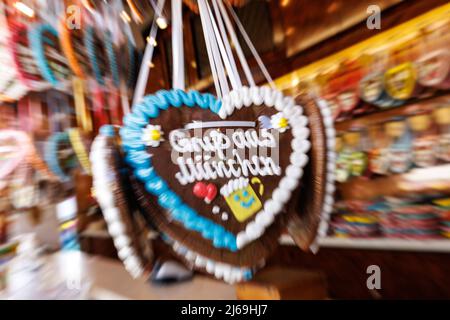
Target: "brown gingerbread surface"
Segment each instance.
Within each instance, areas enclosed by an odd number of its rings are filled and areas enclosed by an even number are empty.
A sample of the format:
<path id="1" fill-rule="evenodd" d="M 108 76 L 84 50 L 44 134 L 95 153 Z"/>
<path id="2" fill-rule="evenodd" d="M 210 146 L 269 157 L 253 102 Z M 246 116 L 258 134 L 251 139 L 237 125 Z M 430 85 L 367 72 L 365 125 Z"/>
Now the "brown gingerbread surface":
<path id="1" fill-rule="evenodd" d="M 313 100 L 304 96 L 301 96 L 296 99 L 298 103 L 304 106 L 304 112 L 309 120 L 309 127 L 311 131 L 310 138 L 312 147 L 309 154 L 310 160 L 306 166 L 304 172 L 303 181 L 305 181 L 305 187 L 300 194 L 297 201 L 295 213 L 288 223 L 288 231 L 297 245 L 303 250 L 308 250 L 310 245 L 315 239 L 321 218 L 321 214 L 323 207 L 324 195 L 325 197 L 327 152 L 325 130 L 320 110 Z"/>
<path id="2" fill-rule="evenodd" d="M 196 196 L 193 190 L 197 181 L 183 185 L 175 176 L 180 169 L 173 156 L 173 150 L 169 136 L 173 130 L 183 129 L 187 124 L 197 122 L 222 121 L 219 117 L 208 110 L 183 106 L 179 108 L 170 108 L 161 112 L 158 118 L 152 120 L 150 124 L 161 126 L 164 139 L 158 147 L 148 147 L 148 151 L 152 156 L 152 164 L 158 175 L 165 180 L 171 190 L 178 194 L 185 203 L 196 211 L 200 215 L 222 226 L 227 230 L 235 234 L 245 229 L 246 225 L 253 221 L 258 211 L 243 221 L 238 220 L 219 191 L 221 186 L 228 182 L 230 178 L 220 178 L 202 181 L 207 184 L 211 183 L 216 186 L 218 193 L 211 203 L 206 203 L 203 199 Z M 189 249 L 211 259 L 239 266 L 253 266 L 268 257 L 278 244 L 278 239 L 290 219 L 299 213 L 295 206 L 303 190 L 300 183 L 298 189 L 293 192 L 285 210 L 276 217 L 274 223 L 268 227 L 261 237 L 235 252 L 214 247 L 212 241 L 204 238 L 199 232 L 187 229 L 181 222 L 172 219 L 171 214 L 159 206 L 156 197 L 149 194 L 141 183 L 133 179 L 133 189 L 141 206 L 160 231 Z M 258 194 L 258 186 L 252 186 L 262 206 L 272 195 L 273 190 L 277 187 L 281 179 L 285 174 L 285 170 L 290 162 L 289 157 L 292 152 L 291 144 L 292 134 L 289 128 L 288 130 L 279 134 L 279 164 L 281 168 L 281 175 L 257 176 L 264 187 L 263 195 Z M 258 131 L 262 126 L 258 119 L 261 115 L 269 117 L 278 112 L 273 108 L 254 106 L 235 111 L 226 121 L 254 121 L 256 125 L 253 129 Z M 229 129 L 236 129 L 249 130 L 249 128 L 232 127 L 222 128 L 212 128 L 224 133 Z M 316 116 L 309 120 L 315 122 L 314 127 L 322 120 Z M 220 208 L 220 214 L 213 214 L 214 205 Z M 222 219 L 222 212 L 228 216 L 227 220 Z M 194 135 L 194 129 L 189 129 L 191 136 Z M 321 155 L 316 155 L 314 159 L 318 159 Z M 249 180 L 254 176 L 248 175 Z M 322 162 L 316 166 L 323 166 Z M 323 195 L 317 198 L 323 199 Z M 200 162 L 206 160 L 202 158 Z"/>
<path id="3" fill-rule="evenodd" d="M 157 148 L 149 147 L 148 152 L 153 155 L 152 160 L 152 164 L 160 177 L 165 180 L 171 189 L 176 193 L 181 196 L 185 203 L 196 210 L 199 214 L 217 223 L 222 225 L 228 230 L 235 234 L 245 229 L 246 225 L 253 220 L 254 215 L 240 223 L 232 213 L 224 198 L 220 194 L 219 189 L 231 179 L 235 179 L 235 177 L 229 178 L 219 178 L 212 180 L 201 180 L 207 184 L 211 183 L 215 185 L 218 191 L 217 195 L 209 205 L 202 199 L 195 196 L 193 192 L 194 186 L 196 182 L 183 185 L 175 178 L 175 174 L 180 171 L 178 164 L 173 161 L 172 156 L 173 147 L 170 144 L 168 136 L 170 131 L 182 128 L 187 124 L 197 121 L 221 121 L 220 117 L 207 110 L 203 110 L 199 108 L 194 108 L 182 107 L 180 108 L 170 108 L 162 112 L 158 118 L 151 121 L 153 125 L 161 125 L 165 140 Z M 279 147 L 279 164 L 282 170 L 281 175 L 257 176 L 264 187 L 263 196 L 258 193 L 258 185 L 252 187 L 263 205 L 271 197 L 273 190 L 277 187 L 281 179 L 284 175 L 285 169 L 289 164 L 289 156 L 292 151 L 290 144 L 292 137 L 291 130 L 285 132 L 280 134 Z M 236 110 L 233 115 L 227 118 L 227 121 L 253 121 L 257 124 L 255 128 L 258 133 L 260 127 L 258 117 L 262 115 L 270 116 L 277 112 L 273 108 L 253 107 Z M 212 130 L 220 130 L 223 134 L 228 129 L 234 130 L 238 129 L 247 130 L 251 128 L 230 127 Z M 220 214 L 213 214 L 212 210 L 214 206 L 220 207 Z M 224 211 L 227 215 L 229 220 L 224 221 L 221 216 Z M 249 159 L 250 156 L 247 148 L 245 158 Z M 189 133 L 198 136 L 192 128 Z M 246 177 L 250 179 L 255 176 L 250 175 Z"/>

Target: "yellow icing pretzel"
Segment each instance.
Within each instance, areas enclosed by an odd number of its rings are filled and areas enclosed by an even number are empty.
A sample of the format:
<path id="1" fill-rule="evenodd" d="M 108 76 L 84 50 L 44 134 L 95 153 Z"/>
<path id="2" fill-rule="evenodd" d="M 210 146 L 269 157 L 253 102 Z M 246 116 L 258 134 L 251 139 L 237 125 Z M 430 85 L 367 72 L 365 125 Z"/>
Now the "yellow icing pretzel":
<path id="1" fill-rule="evenodd" d="M 82 140 L 82 138 L 78 129 L 71 129 L 68 131 L 70 142 L 76 155 L 78 160 L 85 171 L 86 173 L 91 174 L 91 168 L 89 159 L 88 154 L 86 150 L 86 148 Z"/>

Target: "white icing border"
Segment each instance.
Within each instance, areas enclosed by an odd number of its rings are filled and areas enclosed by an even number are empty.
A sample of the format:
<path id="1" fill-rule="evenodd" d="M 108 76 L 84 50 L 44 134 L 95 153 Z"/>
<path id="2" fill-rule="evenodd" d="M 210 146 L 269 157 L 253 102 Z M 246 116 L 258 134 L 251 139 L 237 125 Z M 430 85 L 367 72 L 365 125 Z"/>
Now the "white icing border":
<path id="1" fill-rule="evenodd" d="M 243 189 L 249 185 L 249 180 L 250 179 L 241 177 L 237 179 L 232 179 L 226 184 L 222 186 L 220 190 L 220 194 L 225 197 L 227 197 L 232 193 L 237 190 Z"/>
<path id="2" fill-rule="evenodd" d="M 185 125 L 184 129 L 189 130 L 191 129 L 208 128 L 233 127 L 248 127 L 252 128 L 256 126 L 256 122 L 252 121 L 195 121 L 193 122 Z"/>
<path id="3" fill-rule="evenodd" d="M 309 129 L 307 128 L 308 120 L 303 114 L 303 110 L 301 106 L 297 105 L 292 97 L 284 97 L 280 91 L 272 89 L 268 87 L 243 87 L 238 90 L 234 90 L 222 98 L 222 106 L 218 114 L 222 119 L 226 119 L 230 115 L 237 109 L 254 105 L 263 105 L 269 107 L 273 107 L 278 111 L 282 112 L 288 120 L 293 137 L 291 142 L 292 152 L 290 156 L 290 165 L 286 168 L 286 172 L 280 183 L 273 193 L 272 198 L 267 200 L 264 205 L 264 209 L 258 213 L 253 221 L 246 225 L 246 229 L 237 234 L 236 239 L 238 249 L 242 249 L 246 245 L 260 237 L 268 226 L 271 225 L 275 218 L 280 212 L 290 198 L 291 194 L 297 186 L 303 175 L 303 169 L 308 161 L 307 153 L 311 145 L 308 140 L 309 134 Z"/>
<path id="4" fill-rule="evenodd" d="M 327 161 L 326 166 L 326 182 L 324 199 L 322 208 L 321 219 L 319 226 L 318 233 L 313 243 L 310 247 L 313 252 L 317 252 L 318 248 L 318 244 L 317 242 L 319 237 L 325 237 L 328 229 L 328 223 L 333 207 L 334 202 L 335 180 L 336 160 L 335 143 L 336 131 L 335 131 L 332 113 L 326 102 L 319 98 L 316 102 L 320 110 L 323 120 L 323 124 L 325 129 L 327 156 L 326 157 Z"/>
<path id="5" fill-rule="evenodd" d="M 244 273 L 250 270 L 254 273 L 254 268 L 242 268 L 221 262 L 218 262 L 211 259 L 207 258 L 188 249 L 175 240 L 171 239 L 170 238 L 169 242 L 175 252 L 189 262 L 193 266 L 194 266 L 198 269 L 205 269 L 207 273 L 211 274 L 216 278 L 224 281 L 230 284 L 233 284 L 249 280 L 244 278 Z M 266 262 L 262 261 L 258 266 L 258 268 L 262 268 Z"/>
<path id="6" fill-rule="evenodd" d="M 92 167 L 93 183 L 95 190 L 97 200 L 101 208 L 108 227 L 108 230 L 113 239 L 118 255 L 128 272 L 135 278 L 142 276 L 144 271 L 144 263 L 131 245 L 132 243 L 131 237 L 119 208 L 116 205 L 116 200 L 112 191 L 113 187 L 117 180 L 116 173 L 109 168 L 107 159 L 110 152 L 107 145 L 107 137 L 102 135 L 98 135 L 93 142 L 90 155 L 90 159 Z"/>

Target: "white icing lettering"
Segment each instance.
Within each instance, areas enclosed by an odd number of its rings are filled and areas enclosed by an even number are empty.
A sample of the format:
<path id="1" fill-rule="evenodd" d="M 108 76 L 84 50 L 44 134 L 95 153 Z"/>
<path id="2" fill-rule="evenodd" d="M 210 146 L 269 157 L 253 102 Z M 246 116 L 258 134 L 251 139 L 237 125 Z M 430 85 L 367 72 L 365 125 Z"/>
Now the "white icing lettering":
<path id="1" fill-rule="evenodd" d="M 177 161 L 180 168 L 180 171 L 175 174 L 176 179 L 183 185 L 196 181 L 216 179 L 217 177 L 224 178 L 237 178 L 251 175 L 256 176 L 277 175 L 281 175 L 281 168 L 270 158 L 253 155 L 251 159 L 242 159 L 237 151 L 233 150 L 234 159 L 206 162 L 202 162 L 194 163 L 191 158 L 184 159 L 183 157 L 179 157 Z"/>

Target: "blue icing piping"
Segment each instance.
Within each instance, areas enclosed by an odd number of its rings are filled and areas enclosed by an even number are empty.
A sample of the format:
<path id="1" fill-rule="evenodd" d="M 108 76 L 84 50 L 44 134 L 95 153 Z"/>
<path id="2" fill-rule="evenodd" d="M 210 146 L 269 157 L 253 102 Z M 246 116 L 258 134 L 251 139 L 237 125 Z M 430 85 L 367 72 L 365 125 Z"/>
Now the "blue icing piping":
<path id="1" fill-rule="evenodd" d="M 128 151 L 126 156 L 125 157 L 125 161 L 137 169 L 140 168 L 146 168 L 151 167 L 151 165 L 150 156 L 144 151 L 140 151 L 130 150 L 132 151 Z"/>
<path id="2" fill-rule="evenodd" d="M 143 98 L 142 102 L 133 107 L 132 112 L 124 117 L 124 126 L 120 131 L 124 149 L 126 153 L 126 161 L 135 168 L 135 173 L 138 179 L 145 184 L 145 189 L 153 195 L 158 197 L 158 203 L 164 208 L 170 211 L 172 217 L 184 225 L 187 229 L 197 231 L 206 239 L 211 240 L 214 246 L 218 248 L 223 248 L 233 251 L 237 251 L 236 237 L 220 225 L 200 215 L 193 209 L 186 205 L 178 195 L 172 191 L 164 180 L 159 177 L 153 168 L 151 163 L 150 156 L 144 152 L 146 146 L 143 140 L 141 131 L 148 123 L 149 118 L 154 118 L 159 116 L 159 109 L 166 110 L 170 106 L 175 107 L 179 107 L 184 104 L 189 107 L 193 107 L 196 105 L 203 109 L 210 109 L 213 113 L 218 113 L 222 105 L 220 100 L 210 94 L 202 94 L 197 91 L 192 91 L 186 92 L 177 89 L 172 91 L 162 90 L 158 91 L 153 95 L 149 95 Z"/>
<path id="3" fill-rule="evenodd" d="M 119 130 L 121 136 L 125 136 L 129 139 L 140 139 L 143 133 L 141 128 L 141 130 L 132 129 L 123 127 Z"/>
<path id="4" fill-rule="evenodd" d="M 250 280 L 253 276 L 253 274 L 252 269 L 246 268 L 244 268 L 242 269 L 234 267 L 236 268 L 232 268 L 236 271 L 242 272 L 245 280 Z M 170 245 L 173 245 L 174 241 L 170 236 L 164 233 L 161 233 L 161 239 Z M 190 249 L 186 248 L 185 247 L 180 245 L 180 250 L 188 252 L 189 250 Z"/>
<path id="5" fill-rule="evenodd" d="M 222 248 L 225 247 L 223 239 L 218 237 L 214 237 L 213 240 L 213 245 L 218 248 Z"/>
<path id="6" fill-rule="evenodd" d="M 217 114 L 218 114 L 220 109 L 221 109 L 222 103 L 220 100 L 217 100 L 214 104 L 210 106 L 211 111 Z"/>
<path id="7" fill-rule="evenodd" d="M 197 92 L 197 93 L 193 95 L 194 99 L 195 99 L 195 103 L 199 106 L 204 109 L 205 108 L 204 105 L 204 101 L 201 95 Z"/>
<path id="8" fill-rule="evenodd" d="M 146 146 L 139 143 L 138 143 L 134 140 L 126 139 L 128 140 L 122 140 L 122 146 L 125 151 L 134 150 L 140 150 L 144 151 Z"/>
<path id="9" fill-rule="evenodd" d="M 54 87 L 58 86 L 59 82 L 51 68 L 47 59 L 45 55 L 45 51 L 44 46 L 45 38 L 44 33 L 47 32 L 51 34 L 56 37 L 58 36 L 58 31 L 49 24 L 38 24 L 28 32 L 28 39 L 33 56 L 35 58 L 37 66 L 44 79 L 48 82 Z"/>
<path id="10" fill-rule="evenodd" d="M 178 90 L 172 90 L 167 93 L 166 98 L 171 106 L 179 108 L 182 104 L 183 103 L 182 98 L 178 93 Z"/>
<path id="11" fill-rule="evenodd" d="M 105 135 L 103 136 L 113 137 L 115 134 L 114 127 L 111 125 L 103 125 L 99 130 L 100 134 Z"/>
<path id="12" fill-rule="evenodd" d="M 97 83 L 103 86 L 105 85 L 105 81 L 104 81 L 100 67 L 98 62 L 94 40 L 95 36 L 95 31 L 94 27 L 90 26 L 88 26 L 85 33 L 84 38 L 84 45 L 86 48 L 88 56 L 89 61 L 95 77 Z"/>
<path id="13" fill-rule="evenodd" d="M 145 189 L 152 194 L 156 196 L 159 196 L 169 189 L 167 185 L 160 177 L 155 174 L 154 177 L 149 180 L 146 181 L 145 185 Z"/>
<path id="14" fill-rule="evenodd" d="M 133 109 L 133 112 L 136 112 L 137 115 L 141 114 L 149 118 L 155 118 L 159 116 L 160 111 L 157 105 L 155 104 L 146 104 L 144 103 L 137 106 Z"/>
<path id="15" fill-rule="evenodd" d="M 159 109 L 165 110 L 169 107 L 168 96 L 169 94 L 167 90 L 159 90 L 155 95 L 154 97 L 150 96 L 152 99 L 153 97 L 155 98 L 151 100 L 155 100 L 153 103 L 158 106 Z"/>
<path id="16" fill-rule="evenodd" d="M 172 191 L 168 190 L 167 190 L 161 194 L 158 199 L 158 203 L 164 208 L 169 210 L 176 207 L 182 203 L 182 201 L 178 195 Z"/>
<path id="17" fill-rule="evenodd" d="M 186 106 L 190 107 L 194 107 L 195 105 L 195 100 L 192 99 L 188 94 L 195 91 L 191 91 L 188 93 L 184 92 L 186 91 L 178 90 L 178 94 L 180 95 L 183 102 Z"/>
<path id="18" fill-rule="evenodd" d="M 195 220 L 183 220 L 179 222 L 182 222 L 183 224 L 187 229 L 196 231 L 201 232 L 201 230 L 198 230 L 196 227 L 197 225 Z"/>
<path id="19" fill-rule="evenodd" d="M 125 126 L 128 127 L 132 128 L 139 129 L 139 127 L 143 127 L 149 122 L 144 119 L 144 118 L 133 112 L 126 115 L 124 117 L 123 121 Z"/>
<path id="20" fill-rule="evenodd" d="M 144 168 L 140 169 L 137 169 L 135 173 L 139 180 L 140 179 L 142 181 L 146 181 L 151 179 L 155 177 L 156 176 L 155 172 L 153 168 Z"/>
<path id="21" fill-rule="evenodd" d="M 69 136 L 67 132 L 59 132 L 52 135 L 47 142 L 45 149 L 45 160 L 52 172 L 54 172 L 62 181 L 66 181 L 70 180 L 70 176 L 65 173 L 63 169 L 60 165 L 59 160 L 57 156 L 58 147 L 59 143 L 64 142 L 69 142 Z"/>
<path id="22" fill-rule="evenodd" d="M 214 239 L 214 230 L 207 228 L 206 228 L 201 231 L 202 236 L 207 239 Z"/>
<path id="23" fill-rule="evenodd" d="M 106 51 L 110 66 L 110 70 L 112 75 L 113 81 L 115 86 L 118 87 L 120 86 L 119 72 L 118 67 L 115 50 L 114 47 L 113 43 L 112 34 L 110 31 L 107 31 L 105 37 L 104 41 L 106 49 Z"/>

